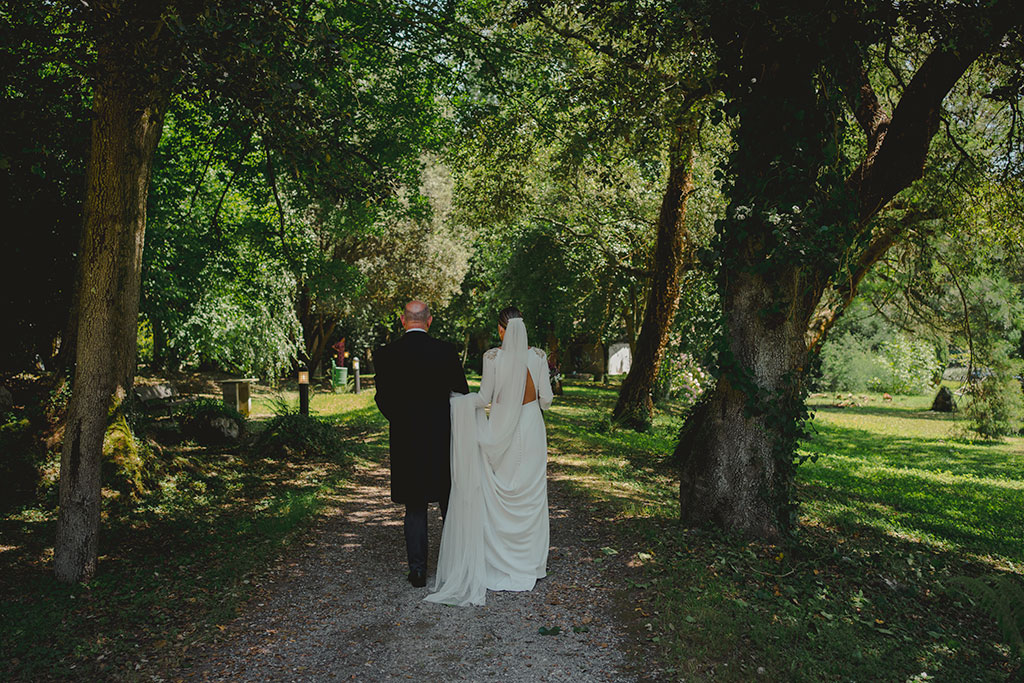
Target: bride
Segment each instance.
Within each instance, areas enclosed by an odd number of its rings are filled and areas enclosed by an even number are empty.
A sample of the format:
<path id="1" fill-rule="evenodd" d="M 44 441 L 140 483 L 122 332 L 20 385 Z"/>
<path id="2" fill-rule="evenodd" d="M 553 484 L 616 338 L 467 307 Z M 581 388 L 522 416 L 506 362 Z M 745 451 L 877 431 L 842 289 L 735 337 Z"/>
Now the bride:
<path id="1" fill-rule="evenodd" d="M 546 478 L 546 431 L 541 411 L 551 406 L 552 397 L 545 352 L 528 346 L 526 329 L 520 311 L 512 306 L 500 312 L 498 329 L 503 345 L 485 352 L 480 393 L 451 396 L 452 439 L 451 452 L 452 487 L 447 518 L 443 529 L 434 592 L 424 600 L 452 605 L 485 604 L 486 590 L 531 591 L 537 579 L 546 576 L 549 536 Z"/>

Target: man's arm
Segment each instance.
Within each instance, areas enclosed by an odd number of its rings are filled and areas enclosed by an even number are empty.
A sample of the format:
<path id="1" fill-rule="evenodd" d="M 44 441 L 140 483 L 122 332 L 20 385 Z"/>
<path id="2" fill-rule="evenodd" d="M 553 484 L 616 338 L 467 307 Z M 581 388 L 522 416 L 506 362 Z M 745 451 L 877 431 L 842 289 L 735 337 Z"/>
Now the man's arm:
<path id="1" fill-rule="evenodd" d="M 374 378 L 375 392 L 375 401 L 381 413 L 390 421 L 392 416 L 392 406 L 390 402 L 391 396 L 391 380 L 387 355 L 383 346 L 378 351 L 375 357 L 375 374 Z"/>
<path id="2" fill-rule="evenodd" d="M 450 382 L 450 391 L 462 394 L 468 394 L 469 390 L 468 383 L 466 379 L 465 372 L 459 357 L 457 349 L 454 345 L 450 345 L 451 355 L 451 364 L 452 368 Z"/>

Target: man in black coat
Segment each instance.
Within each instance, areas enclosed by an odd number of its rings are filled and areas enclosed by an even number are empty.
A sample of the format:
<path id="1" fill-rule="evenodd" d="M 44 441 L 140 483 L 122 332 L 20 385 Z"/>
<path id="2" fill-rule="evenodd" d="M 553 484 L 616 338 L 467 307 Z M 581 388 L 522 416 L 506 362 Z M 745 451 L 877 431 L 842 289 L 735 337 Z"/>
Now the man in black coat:
<path id="1" fill-rule="evenodd" d="M 406 306 L 401 320 L 405 333 L 400 339 L 378 350 L 375 359 L 376 404 L 390 423 L 391 497 L 394 502 L 405 504 L 404 528 L 409 568 L 408 578 L 414 587 L 422 587 L 426 584 L 427 540 L 427 502 L 438 502 L 443 518 L 446 514 L 451 483 L 450 472 L 450 415 L 449 398 L 451 392 L 469 393 L 468 385 L 455 345 L 429 337 L 427 331 L 433 319 L 426 303 L 411 300 Z"/>

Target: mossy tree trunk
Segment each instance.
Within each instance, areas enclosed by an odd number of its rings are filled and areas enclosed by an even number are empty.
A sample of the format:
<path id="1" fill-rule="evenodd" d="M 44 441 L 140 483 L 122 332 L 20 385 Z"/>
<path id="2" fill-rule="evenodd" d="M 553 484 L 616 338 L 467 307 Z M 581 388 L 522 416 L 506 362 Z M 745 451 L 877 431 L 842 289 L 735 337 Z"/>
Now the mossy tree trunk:
<path id="1" fill-rule="evenodd" d="M 634 429 L 643 430 L 649 429 L 654 409 L 652 393 L 679 301 L 681 272 L 687 257 L 686 240 L 686 207 L 693 185 L 692 165 L 697 136 L 697 116 L 693 114 L 677 125 L 670 153 L 671 165 L 666 188 L 659 214 L 656 243 L 653 261 L 653 274 L 640 330 L 636 340 L 630 370 L 623 383 L 613 413 L 613 419 Z"/>
<path id="2" fill-rule="evenodd" d="M 148 47 L 132 43 L 127 31 L 115 31 L 98 42 L 98 72 L 94 81 L 92 139 L 87 170 L 81 250 L 73 390 L 69 406 L 60 467 L 59 510 L 53 565 L 57 579 L 65 583 L 86 580 L 95 572 L 98 550 L 101 496 L 100 468 L 103 443 L 111 412 L 130 392 L 135 368 L 141 263 L 152 158 L 160 135 L 167 96 L 158 77 L 148 78 L 131 67 L 137 62 L 131 58 Z M 160 15 L 157 11 L 145 27 L 136 25 L 134 35 L 151 35 Z"/>

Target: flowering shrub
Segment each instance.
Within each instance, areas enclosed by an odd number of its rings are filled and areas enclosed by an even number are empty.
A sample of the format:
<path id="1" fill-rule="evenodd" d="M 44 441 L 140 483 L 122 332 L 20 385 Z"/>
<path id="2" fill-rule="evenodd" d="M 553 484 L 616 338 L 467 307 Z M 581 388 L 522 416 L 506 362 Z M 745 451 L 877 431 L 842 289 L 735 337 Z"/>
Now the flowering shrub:
<path id="1" fill-rule="evenodd" d="M 662 362 L 655 385 L 654 398 L 656 402 L 661 402 L 674 399 L 685 407 L 691 407 L 697 401 L 710 384 L 711 380 L 711 374 L 699 365 L 689 354 L 668 352 Z"/>

